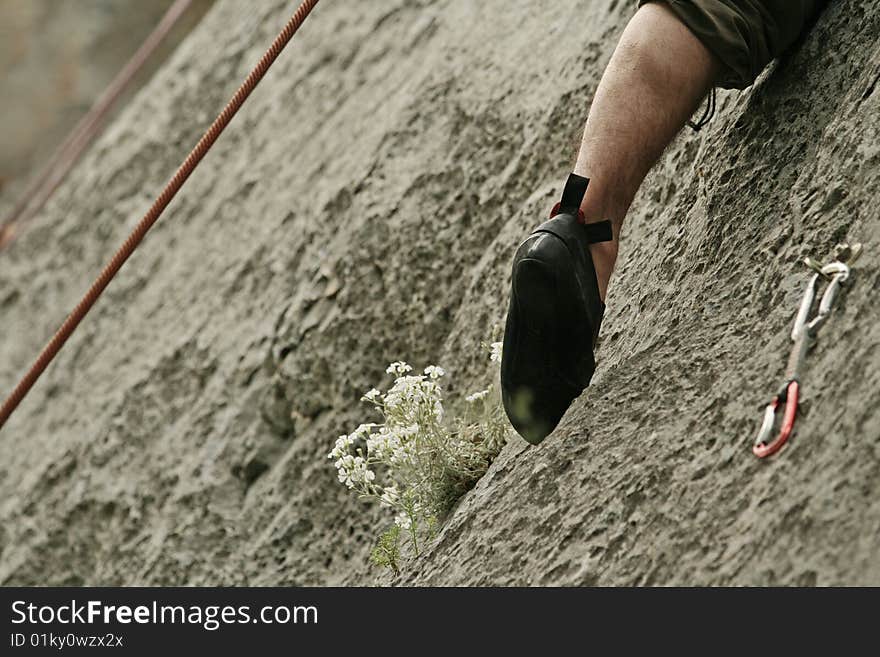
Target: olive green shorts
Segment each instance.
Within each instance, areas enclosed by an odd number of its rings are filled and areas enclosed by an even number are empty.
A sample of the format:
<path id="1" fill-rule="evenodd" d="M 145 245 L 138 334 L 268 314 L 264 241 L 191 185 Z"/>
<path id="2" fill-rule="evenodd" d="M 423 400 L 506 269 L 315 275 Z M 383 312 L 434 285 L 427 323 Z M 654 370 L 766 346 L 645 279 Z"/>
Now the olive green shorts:
<path id="1" fill-rule="evenodd" d="M 788 48 L 808 25 L 827 0 L 664 0 L 669 7 L 708 49 L 720 59 L 723 69 L 715 85 L 725 88 L 744 88 L 750 85 L 771 60 Z M 655 0 L 639 0 L 639 6 Z"/>

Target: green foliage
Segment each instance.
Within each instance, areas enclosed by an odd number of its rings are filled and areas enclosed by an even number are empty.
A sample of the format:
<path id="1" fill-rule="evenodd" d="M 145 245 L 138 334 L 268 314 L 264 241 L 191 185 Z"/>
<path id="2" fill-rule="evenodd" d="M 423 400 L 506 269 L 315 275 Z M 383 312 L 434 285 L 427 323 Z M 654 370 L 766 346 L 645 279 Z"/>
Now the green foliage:
<path id="1" fill-rule="evenodd" d="M 382 534 L 381 534 L 377 543 L 371 554 L 371 560 L 374 565 L 391 569 L 397 575 L 400 571 L 399 567 L 400 553 L 400 527 L 394 525 Z"/>

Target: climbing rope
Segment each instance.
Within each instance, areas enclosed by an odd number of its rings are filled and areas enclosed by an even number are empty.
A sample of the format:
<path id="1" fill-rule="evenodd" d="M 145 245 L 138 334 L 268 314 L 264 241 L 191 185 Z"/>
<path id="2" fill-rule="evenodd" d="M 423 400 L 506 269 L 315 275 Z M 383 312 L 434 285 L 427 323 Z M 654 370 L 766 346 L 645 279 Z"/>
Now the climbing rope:
<path id="1" fill-rule="evenodd" d="M 103 270 L 82 299 L 43 349 L 34 363 L 0 408 L 0 429 L 10 416 L 91 308 L 118 271 L 134 251 L 191 174 L 277 58 L 315 6 L 319 0 L 304 0 L 251 72 L 166 185 L 159 196 Z"/>
<path id="2" fill-rule="evenodd" d="M 753 446 L 753 453 L 760 458 L 768 457 L 780 450 L 787 442 L 793 430 L 798 410 L 801 373 L 808 350 L 832 310 L 840 289 L 850 276 L 850 265 L 861 254 L 861 244 L 851 246 L 839 245 L 835 260 L 823 266 L 808 257 L 804 262 L 816 272 L 810 279 L 799 307 L 791 334 L 793 345 L 786 370 L 785 381 L 777 394 L 765 409 L 764 418 Z M 828 284 L 819 304 L 816 317 L 810 318 L 820 280 L 827 280 Z M 779 412 L 784 412 L 779 433 L 771 439 Z"/>
<path id="3" fill-rule="evenodd" d="M 41 172 L 27 187 L 9 216 L 0 229 L 0 250 L 8 245 L 20 231 L 20 227 L 38 212 L 62 182 L 91 142 L 101 131 L 114 106 L 143 66 L 188 8 L 193 0 L 176 0 L 163 16 L 155 28 L 113 80 L 98 100 L 82 118 L 57 149 Z"/>

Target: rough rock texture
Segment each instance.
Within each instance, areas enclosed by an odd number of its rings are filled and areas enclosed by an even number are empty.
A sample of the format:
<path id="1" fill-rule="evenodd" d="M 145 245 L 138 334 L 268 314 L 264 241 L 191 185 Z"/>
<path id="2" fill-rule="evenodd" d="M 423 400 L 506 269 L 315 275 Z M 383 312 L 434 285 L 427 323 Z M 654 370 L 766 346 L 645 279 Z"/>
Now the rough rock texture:
<path id="1" fill-rule="evenodd" d="M 156 25 L 173 0 L 0 0 L 0 94 L 3 120 L 0 124 L 0 188 L 42 165 Z M 204 14 L 212 0 L 196 0 L 133 82 L 132 89 L 141 86 L 155 71 Z M 120 105 L 132 95 L 129 90 Z"/>
<path id="2" fill-rule="evenodd" d="M 832 3 L 805 41 L 746 93 L 721 93 L 719 114 L 703 133 L 682 133 L 652 174 L 633 208 L 603 330 L 598 375 L 553 436 L 536 449 L 515 439 L 454 511 L 433 547 L 396 582 L 364 565 L 379 519 L 338 485 L 324 455 L 336 435 L 364 418 L 358 398 L 395 358 L 444 364 L 462 391 L 488 374 L 479 345 L 506 313 L 509 260 L 519 239 L 550 207 L 573 160 L 573 144 L 599 76 L 634 2 L 570 0 L 551 3 L 388 0 L 377 3 L 323 3 L 0 437 L 0 582 L 7 584 L 357 584 L 880 584 L 880 312 L 878 308 L 880 201 L 880 1 L 842 0 Z M 264 1 L 258 10 L 222 0 L 94 148 L 33 227 L 0 261 L 0 388 L 10 388 L 284 20 L 293 3 Z M 868 243 L 854 280 L 808 361 L 805 408 L 796 437 L 779 457 L 760 463 L 748 449 L 763 406 L 782 378 L 791 321 L 807 276 L 799 258 L 826 255 L 841 238 Z"/>

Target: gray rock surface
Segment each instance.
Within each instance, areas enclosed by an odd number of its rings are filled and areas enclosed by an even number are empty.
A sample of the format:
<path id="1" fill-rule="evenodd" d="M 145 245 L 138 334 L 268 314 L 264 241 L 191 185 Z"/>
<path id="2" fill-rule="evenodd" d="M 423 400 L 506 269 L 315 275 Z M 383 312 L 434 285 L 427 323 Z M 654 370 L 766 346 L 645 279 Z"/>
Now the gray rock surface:
<path id="1" fill-rule="evenodd" d="M 9 183 L 24 187 L 22 179 L 43 165 L 154 28 L 173 0 L 7 0 L 0 3 L 0 94 L 3 120 L 0 124 L 0 190 Z M 195 0 L 146 64 L 116 106 L 121 106 L 155 71 L 204 14 L 213 0 Z M 0 194 L 0 209 L 6 200 Z"/>
<path id="2" fill-rule="evenodd" d="M 568 0 L 553 3 L 387 0 L 369 3 L 323 3 L 0 436 L 0 582 L 7 584 L 880 584 L 880 334 L 878 229 L 880 225 L 880 3 L 873 0 L 834 1 L 804 41 L 746 93 L 721 93 L 718 117 L 700 134 L 682 133 L 651 175 L 634 205 L 608 303 L 596 378 L 552 437 L 538 448 L 513 440 L 483 479 L 456 507 L 435 544 L 396 580 L 367 568 L 367 555 L 382 517 L 340 488 L 325 455 L 336 436 L 365 416 L 358 399 L 393 359 L 445 365 L 461 393 L 486 378 L 488 365 L 478 346 L 506 314 L 509 260 L 520 237 L 547 213 L 567 173 L 592 91 L 634 2 Z M 115 122 L 26 234 L 0 257 L 0 390 L 9 390 L 283 23 L 295 3 L 263 1 L 257 10 L 222 0 Z M 810 358 L 798 434 L 782 455 L 762 463 L 749 450 L 763 406 L 782 378 L 791 322 L 807 275 L 800 258 L 825 255 L 842 239 L 867 243 L 855 277 Z"/>

